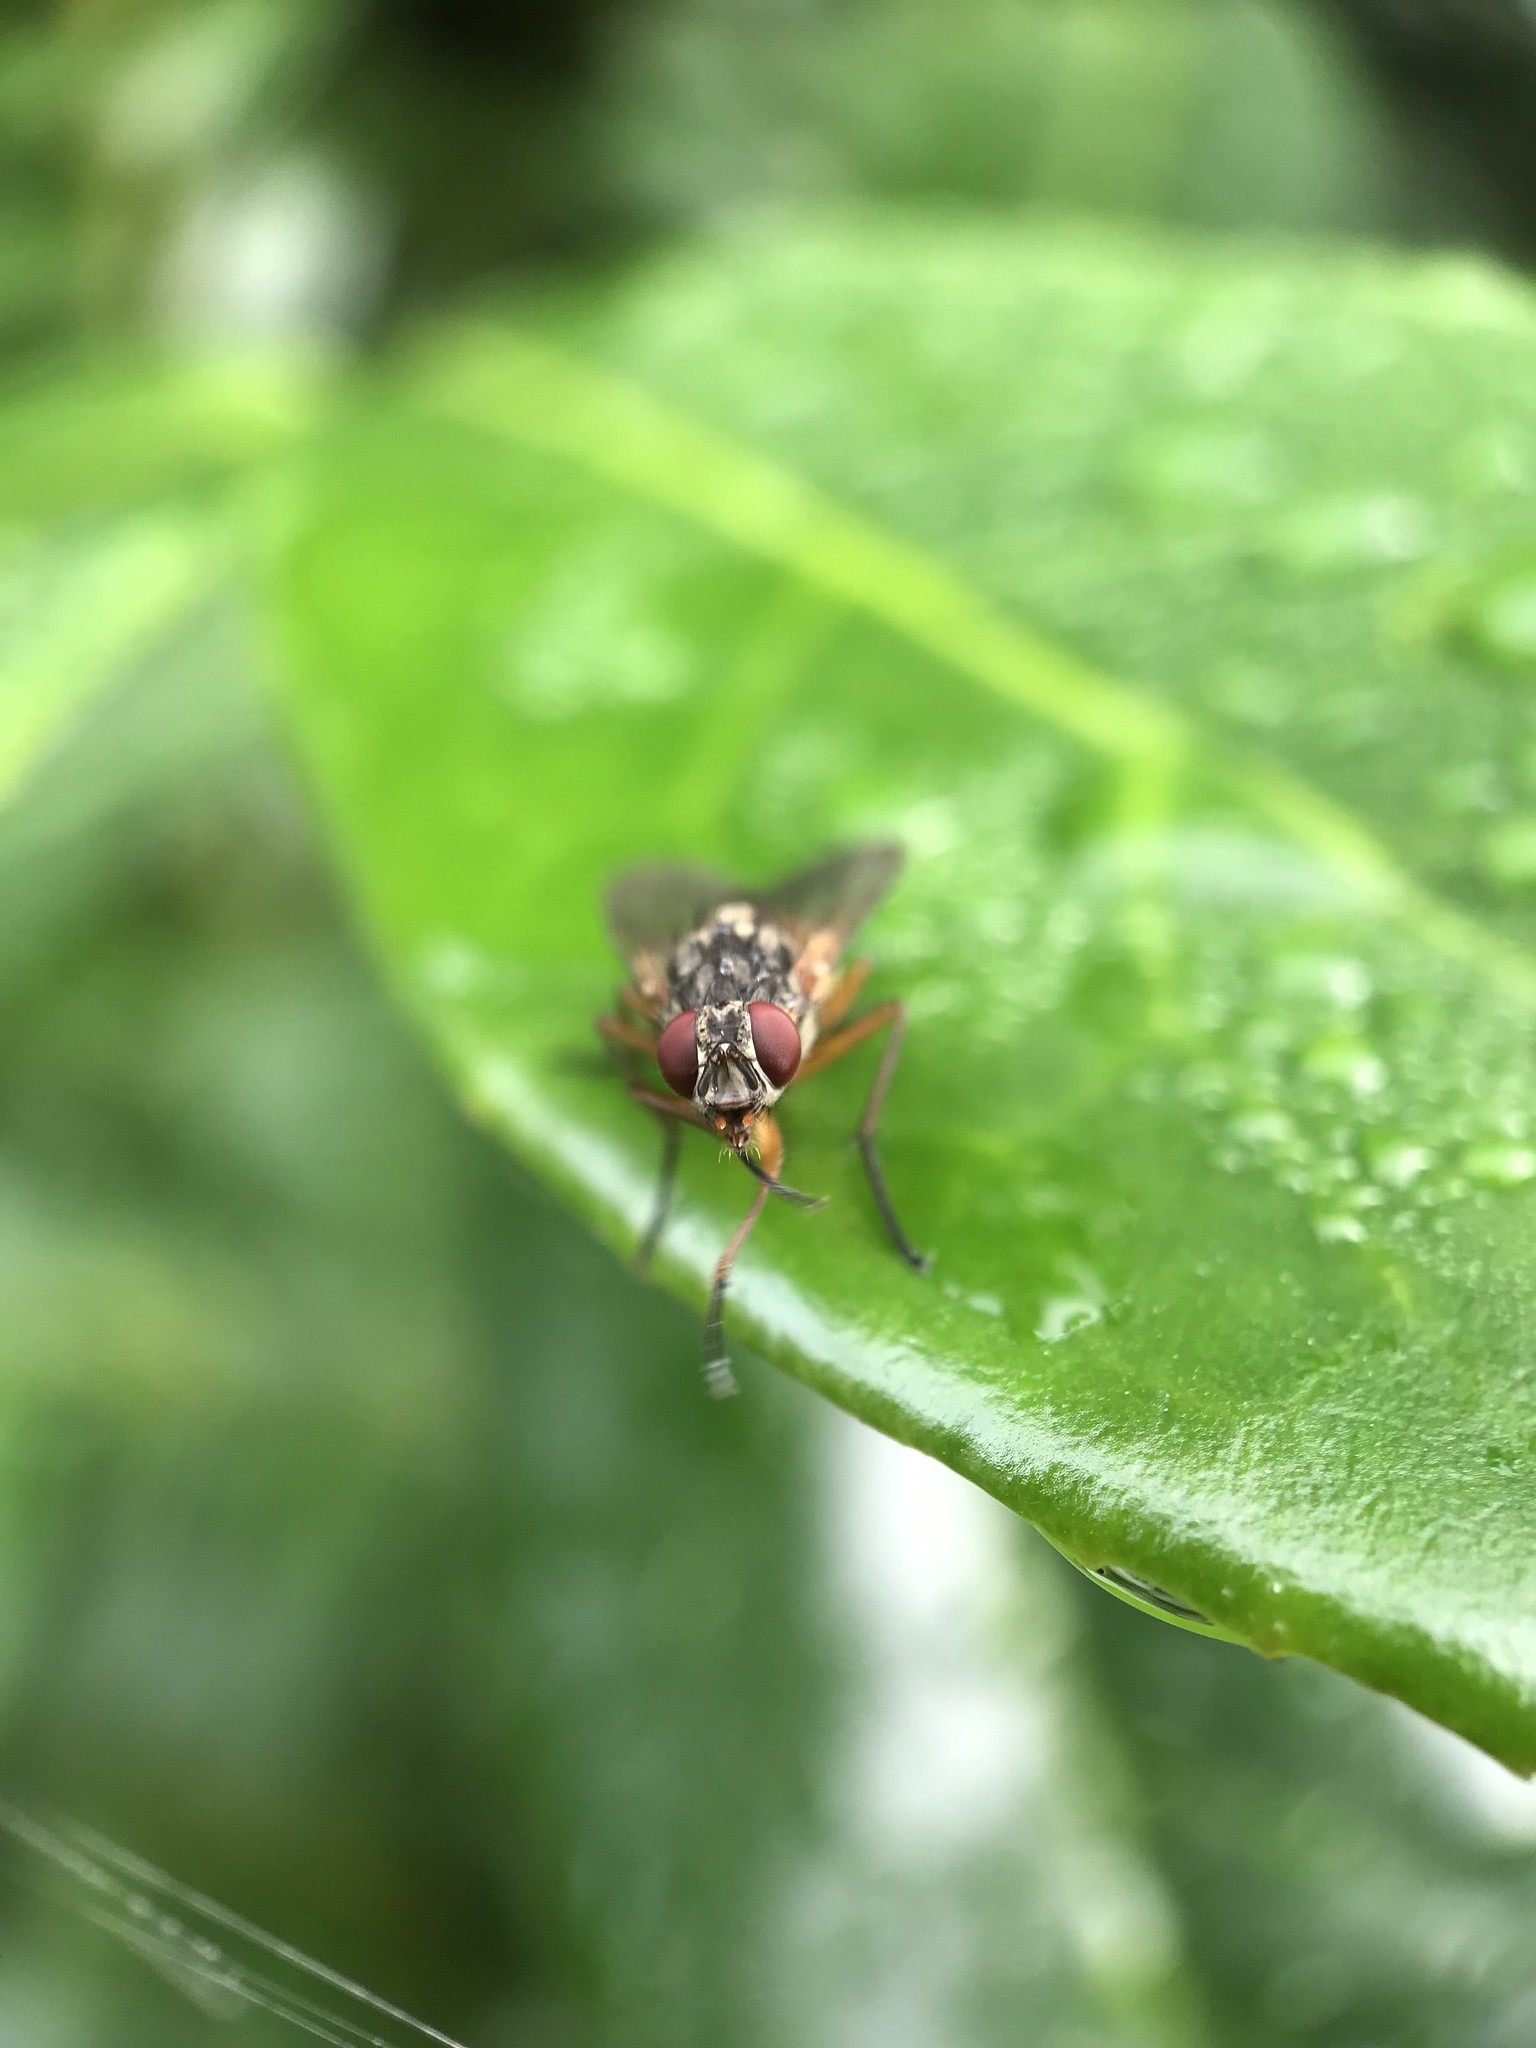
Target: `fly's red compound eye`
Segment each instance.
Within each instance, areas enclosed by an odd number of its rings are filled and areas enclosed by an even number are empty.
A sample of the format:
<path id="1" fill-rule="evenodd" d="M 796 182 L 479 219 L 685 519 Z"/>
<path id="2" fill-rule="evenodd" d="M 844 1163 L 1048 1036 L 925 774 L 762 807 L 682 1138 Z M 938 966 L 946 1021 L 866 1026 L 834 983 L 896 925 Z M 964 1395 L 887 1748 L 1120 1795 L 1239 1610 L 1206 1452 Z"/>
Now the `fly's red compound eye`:
<path id="1" fill-rule="evenodd" d="M 691 1098 L 698 1073 L 698 1059 L 696 1033 L 696 1011 L 689 1010 L 674 1018 L 662 1031 L 657 1045 L 656 1056 L 661 1073 L 669 1088 L 684 1098 Z"/>
<path id="2" fill-rule="evenodd" d="M 786 1011 L 775 1005 L 760 1002 L 749 1005 L 748 1014 L 758 1064 L 772 1086 L 781 1090 L 792 1079 L 800 1063 L 802 1051 L 799 1033 L 794 1021 Z"/>

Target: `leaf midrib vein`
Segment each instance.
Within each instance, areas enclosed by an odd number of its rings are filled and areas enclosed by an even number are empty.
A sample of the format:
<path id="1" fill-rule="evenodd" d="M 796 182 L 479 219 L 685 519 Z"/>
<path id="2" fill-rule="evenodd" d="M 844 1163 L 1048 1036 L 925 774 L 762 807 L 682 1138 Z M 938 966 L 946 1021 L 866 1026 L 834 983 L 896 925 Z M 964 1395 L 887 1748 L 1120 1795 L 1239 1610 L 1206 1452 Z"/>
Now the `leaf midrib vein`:
<path id="1" fill-rule="evenodd" d="M 572 461 L 779 566 L 1108 758 L 1128 764 L 1197 765 L 1373 903 L 1437 949 L 1528 1000 L 1536 1000 L 1536 957 L 1435 896 L 1405 874 L 1386 845 L 1348 810 L 1282 766 L 1223 747 L 1184 712 L 1093 667 L 975 591 L 942 561 L 848 508 L 752 447 L 663 403 L 641 388 L 531 333 L 500 328 L 461 335 L 428 365 L 424 382 L 435 410 Z"/>

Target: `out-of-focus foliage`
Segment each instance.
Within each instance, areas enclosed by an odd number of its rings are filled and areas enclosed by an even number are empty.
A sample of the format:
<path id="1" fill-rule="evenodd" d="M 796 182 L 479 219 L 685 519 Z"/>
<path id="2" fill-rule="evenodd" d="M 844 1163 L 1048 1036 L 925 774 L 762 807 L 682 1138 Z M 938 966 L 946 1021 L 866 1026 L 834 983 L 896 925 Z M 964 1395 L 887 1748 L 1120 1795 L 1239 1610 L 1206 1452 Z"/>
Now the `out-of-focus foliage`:
<path id="1" fill-rule="evenodd" d="M 824 0 L 778 0 L 743 9 L 726 0 L 673 0 L 617 50 L 611 89 L 623 180 L 671 221 L 729 213 L 747 203 L 851 194 L 1056 207 L 1245 227 L 1366 227 L 1411 218 L 1417 191 L 1367 93 L 1289 8 L 1252 0 L 1212 7 L 1199 0 L 1155 0 L 1128 8 L 1111 0 L 965 0 L 937 11 L 930 0 L 840 5 Z"/>
<path id="2" fill-rule="evenodd" d="M 1176 1636 L 1106 1601 L 965 1483 L 843 1422 L 767 1371 L 727 1413 L 697 1399 L 695 1320 L 643 1290 L 461 1127 L 357 959 L 247 679 L 252 635 L 227 547 L 250 456 L 269 460 L 316 405 L 307 375 L 121 365 L 118 344 L 313 336 L 344 366 L 357 337 L 504 266 L 580 264 L 737 210 L 870 196 L 1248 227 L 1411 232 L 1497 213 L 1378 111 L 1369 75 L 1291 5 L 662 0 L 508 7 L 456 0 L 6 0 L 0 28 L 0 749 L 0 1794 L 76 1812 L 486 2048 L 713 2043 L 1219 2044 L 1506 2048 L 1531 2034 L 1532 1815 L 1497 1768 L 1335 1677 Z M 213 2012 L 26 1889 L 10 1856 L 0 1890 L 0 2036 L 41 2048 L 188 2048 L 222 2036 Z M 248 2014 L 241 2039 L 293 2039 Z"/>
<path id="3" fill-rule="evenodd" d="M 1536 154 L 1530 146 L 1536 112 L 1536 14 L 1526 0 L 1313 0 L 1320 14 L 1348 30 L 1355 52 L 1371 69 L 1387 97 L 1398 105 L 1418 140 L 1417 153 L 1435 181 L 1458 191 L 1464 216 L 1482 222 L 1486 234 L 1526 263 L 1536 249 Z"/>
<path id="4" fill-rule="evenodd" d="M 33 381 L 0 402 L 0 803 L 96 697 L 130 677 L 136 661 L 156 648 L 162 634 L 227 586 L 235 550 L 233 506 L 254 463 L 275 455 L 313 415 L 315 392 L 311 380 L 290 364 L 234 362 L 201 368 L 84 372 Z"/>
<path id="5" fill-rule="evenodd" d="M 13 144 L 33 133 L 31 183 L 47 187 L 26 231 L 102 323 L 160 321 L 194 334 L 355 325 L 511 262 L 594 256 L 653 234 L 752 207 L 856 195 L 1104 211 L 1217 226 L 1400 230 L 1455 217 L 1455 194 L 1422 170 L 1333 45 L 1283 0 L 961 0 L 569 0 L 557 9 L 375 0 L 97 0 L 66 19 L 36 0 L 21 7 L 0 89 L 30 110 Z M 62 206 L 73 170 L 75 207 L 67 229 Z"/>

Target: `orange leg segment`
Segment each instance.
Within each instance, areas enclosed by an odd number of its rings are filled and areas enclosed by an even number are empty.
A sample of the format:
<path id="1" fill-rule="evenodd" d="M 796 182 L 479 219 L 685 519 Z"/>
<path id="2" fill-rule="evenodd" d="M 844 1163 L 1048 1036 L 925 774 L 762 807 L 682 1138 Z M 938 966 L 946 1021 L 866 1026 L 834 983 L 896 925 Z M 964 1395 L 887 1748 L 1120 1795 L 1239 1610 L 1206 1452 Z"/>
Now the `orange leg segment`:
<path id="1" fill-rule="evenodd" d="M 773 1117 L 767 1113 L 759 1114 L 753 1128 L 760 1164 L 771 1180 L 779 1180 L 783 1160 L 784 1144 L 782 1133 Z"/>
<path id="2" fill-rule="evenodd" d="M 621 1008 L 626 1008 L 637 1018 L 649 1026 L 654 1037 L 656 1030 L 656 1011 L 632 984 L 626 982 L 619 992 L 618 1003 Z"/>
<path id="3" fill-rule="evenodd" d="M 866 957 L 853 960 L 838 978 L 819 1008 L 819 1021 L 822 1028 L 829 1029 L 839 1023 L 852 1006 L 872 970 L 873 962 Z"/>
<path id="4" fill-rule="evenodd" d="M 817 1043 L 798 1070 L 797 1081 L 807 1078 L 831 1065 L 868 1038 L 896 1023 L 899 1017 L 904 1029 L 904 1005 L 894 1000 L 880 1005 Z"/>
<path id="5" fill-rule="evenodd" d="M 691 1102 L 632 1081 L 627 1089 L 631 1100 L 661 1117 L 672 1121 L 689 1123 L 702 1130 L 711 1130 Z"/>
<path id="6" fill-rule="evenodd" d="M 601 1015 L 594 1020 L 597 1031 L 611 1049 L 620 1046 L 643 1053 L 648 1057 L 654 1057 L 657 1043 L 656 1032 L 628 1019 L 605 1015 Z"/>
<path id="7" fill-rule="evenodd" d="M 718 1260 L 713 1275 L 705 1323 L 703 1369 L 707 1390 L 717 1398 L 729 1397 L 738 1390 L 729 1366 L 724 1342 L 723 1315 L 725 1295 L 734 1263 L 762 1212 L 771 1190 L 760 1184 L 751 1206 Z"/>

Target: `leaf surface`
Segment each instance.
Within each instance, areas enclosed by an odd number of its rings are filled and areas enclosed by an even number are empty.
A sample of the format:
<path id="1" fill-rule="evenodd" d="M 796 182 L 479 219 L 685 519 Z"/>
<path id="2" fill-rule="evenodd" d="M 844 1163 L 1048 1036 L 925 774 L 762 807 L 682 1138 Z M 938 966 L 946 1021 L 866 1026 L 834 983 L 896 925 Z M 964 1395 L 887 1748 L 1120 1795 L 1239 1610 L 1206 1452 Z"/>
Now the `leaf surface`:
<path id="1" fill-rule="evenodd" d="M 869 930 L 877 996 L 903 994 L 912 1024 L 883 1130 L 892 1190 L 934 1273 L 905 1271 L 883 1241 L 848 1140 L 872 1070 L 853 1060 L 789 1098 L 787 1178 L 835 1198 L 823 1214 L 765 1217 L 730 1302 L 733 1331 L 868 1420 L 947 1459 L 1088 1565 L 1139 1574 L 1265 1653 L 1306 1653 L 1406 1699 L 1523 1768 L 1536 1764 L 1536 1404 L 1528 1364 L 1536 1209 L 1536 753 L 1536 313 L 1521 291 L 1481 268 L 1311 256 L 1217 256 L 991 228 L 844 222 L 674 258 L 531 329 L 463 330 L 325 449 L 281 571 L 282 689 L 374 935 L 472 1105 L 619 1245 L 633 1245 L 649 1208 L 658 1141 L 589 1048 L 589 1022 L 619 978 L 599 921 L 604 883 L 634 860 L 687 857 L 765 879 L 837 841 L 899 836 L 911 865 Z M 695 1301 L 748 1191 L 698 1143 L 657 1270 Z"/>

